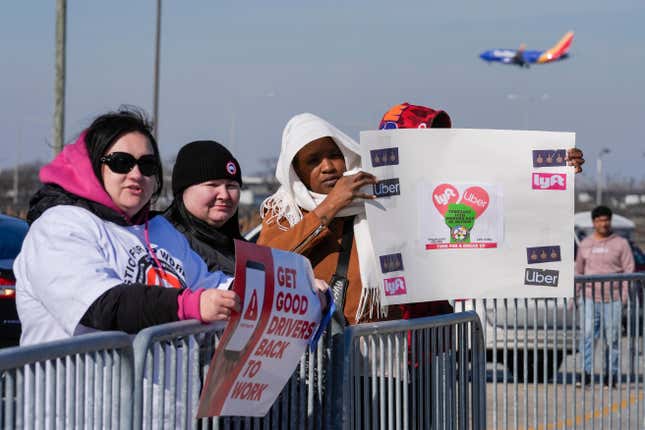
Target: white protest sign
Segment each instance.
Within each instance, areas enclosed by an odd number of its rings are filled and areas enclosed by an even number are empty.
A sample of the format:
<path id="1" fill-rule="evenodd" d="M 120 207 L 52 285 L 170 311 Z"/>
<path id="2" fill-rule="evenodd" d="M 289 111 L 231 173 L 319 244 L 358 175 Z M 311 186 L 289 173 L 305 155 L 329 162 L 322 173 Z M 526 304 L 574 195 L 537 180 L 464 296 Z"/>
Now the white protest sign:
<path id="1" fill-rule="evenodd" d="M 300 255 L 247 243 L 236 241 L 236 269 L 233 289 L 238 293 L 242 304 L 240 313 L 231 316 L 212 360 L 201 396 L 197 417 L 234 415 L 262 417 L 266 414 L 293 373 L 312 337 L 317 331 L 321 317 L 321 305 L 313 286 L 314 278 L 310 263 L 306 258 Z"/>
<path id="2" fill-rule="evenodd" d="M 379 198 L 366 202 L 367 218 L 387 304 L 394 304 L 460 298 L 542 297 L 571 297 L 573 293 L 573 251 L 574 179 L 573 168 L 565 165 L 566 149 L 575 147 L 575 134 L 554 132 L 454 129 L 405 129 L 361 132 L 362 168 L 375 175 L 379 183 L 372 188 Z"/>

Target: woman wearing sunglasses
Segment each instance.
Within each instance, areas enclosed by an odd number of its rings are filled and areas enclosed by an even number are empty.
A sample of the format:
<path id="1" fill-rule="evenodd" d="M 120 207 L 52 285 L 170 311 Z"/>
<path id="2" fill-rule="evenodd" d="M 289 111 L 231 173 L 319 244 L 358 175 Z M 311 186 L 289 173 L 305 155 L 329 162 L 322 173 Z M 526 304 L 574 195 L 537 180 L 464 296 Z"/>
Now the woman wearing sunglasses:
<path id="1" fill-rule="evenodd" d="M 220 270 L 232 276 L 235 269 L 235 258 L 234 239 L 243 240 L 240 231 L 238 216 L 238 208 L 241 193 L 242 177 L 239 163 L 224 146 L 215 141 L 203 140 L 189 143 L 183 146 L 178 153 L 172 173 L 172 188 L 174 201 L 164 214 L 177 230 L 184 234 L 192 247 L 204 260 L 211 271 Z"/>
<path id="2" fill-rule="evenodd" d="M 239 298 L 227 288 L 232 278 L 220 272 L 209 272 L 201 258 L 193 252 L 185 238 L 162 216 L 149 217 L 150 202 L 161 192 L 162 172 L 159 151 L 150 126 L 142 113 L 132 110 L 122 110 L 101 115 L 50 163 L 41 169 L 40 178 L 44 185 L 31 200 L 28 218 L 31 226 L 15 265 L 17 306 L 22 325 L 21 345 L 64 338 L 97 330 L 123 330 L 131 334 L 152 325 L 185 319 L 198 319 L 204 322 L 227 319 L 232 309 L 239 309 Z"/>

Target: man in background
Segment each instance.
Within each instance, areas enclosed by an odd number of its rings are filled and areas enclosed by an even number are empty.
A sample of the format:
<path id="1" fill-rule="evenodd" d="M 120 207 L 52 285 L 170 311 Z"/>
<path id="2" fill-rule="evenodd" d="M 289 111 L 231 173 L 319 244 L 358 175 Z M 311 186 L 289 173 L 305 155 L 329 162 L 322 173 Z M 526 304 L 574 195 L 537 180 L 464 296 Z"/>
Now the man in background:
<path id="1" fill-rule="evenodd" d="M 605 353 L 605 370 L 603 383 L 607 387 L 615 387 L 619 371 L 619 346 L 622 316 L 622 305 L 627 302 L 628 292 L 628 282 L 596 282 L 584 284 L 584 295 L 580 284 L 576 286 L 581 323 L 583 328 L 579 350 L 583 353 L 584 370 L 583 383 L 586 385 L 591 383 L 592 367 L 592 358 L 596 339 L 600 333 L 600 326 L 604 327 Z M 607 206 L 598 206 L 591 211 L 594 233 L 583 240 L 579 247 L 575 264 L 575 275 L 600 275 L 630 273 L 634 272 L 634 261 L 631 249 L 627 240 L 613 233 L 611 226 L 612 211 Z"/>

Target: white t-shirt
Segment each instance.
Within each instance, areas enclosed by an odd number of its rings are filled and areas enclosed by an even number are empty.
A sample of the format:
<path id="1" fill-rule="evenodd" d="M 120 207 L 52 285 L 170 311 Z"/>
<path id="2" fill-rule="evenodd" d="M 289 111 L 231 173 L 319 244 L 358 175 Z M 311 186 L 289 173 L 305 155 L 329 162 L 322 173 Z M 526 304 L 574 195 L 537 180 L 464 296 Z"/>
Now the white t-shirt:
<path id="1" fill-rule="evenodd" d="M 209 272 L 201 257 L 192 250 L 184 236 L 180 233 L 162 216 L 157 216 L 150 220 L 148 228 L 151 247 L 164 270 L 154 270 L 154 264 L 146 245 L 144 225 L 123 226 L 103 220 L 84 208 L 61 205 L 46 210 L 31 226 L 14 265 L 16 280 L 16 304 L 22 327 L 21 345 L 31 344 L 60 339 L 97 330 L 79 324 L 81 319 L 91 304 L 106 291 L 117 285 L 136 283 L 163 285 L 170 287 L 185 287 L 194 290 L 201 288 L 228 288 L 232 278 L 220 272 Z"/>

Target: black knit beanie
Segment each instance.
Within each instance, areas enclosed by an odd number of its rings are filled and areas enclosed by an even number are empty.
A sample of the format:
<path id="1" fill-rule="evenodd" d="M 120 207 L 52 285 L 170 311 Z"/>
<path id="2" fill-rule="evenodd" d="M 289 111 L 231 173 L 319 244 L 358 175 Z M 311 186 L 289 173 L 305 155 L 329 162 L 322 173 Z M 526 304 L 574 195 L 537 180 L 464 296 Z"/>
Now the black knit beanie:
<path id="1" fill-rule="evenodd" d="M 240 167 L 238 162 L 233 156 L 229 150 L 217 142 L 213 141 L 194 141 L 183 146 L 179 152 L 173 169 L 172 178 L 172 190 L 175 197 L 180 196 L 185 189 L 189 186 L 212 180 L 221 179 L 229 179 L 237 181 L 242 186 L 242 176 Z"/>

